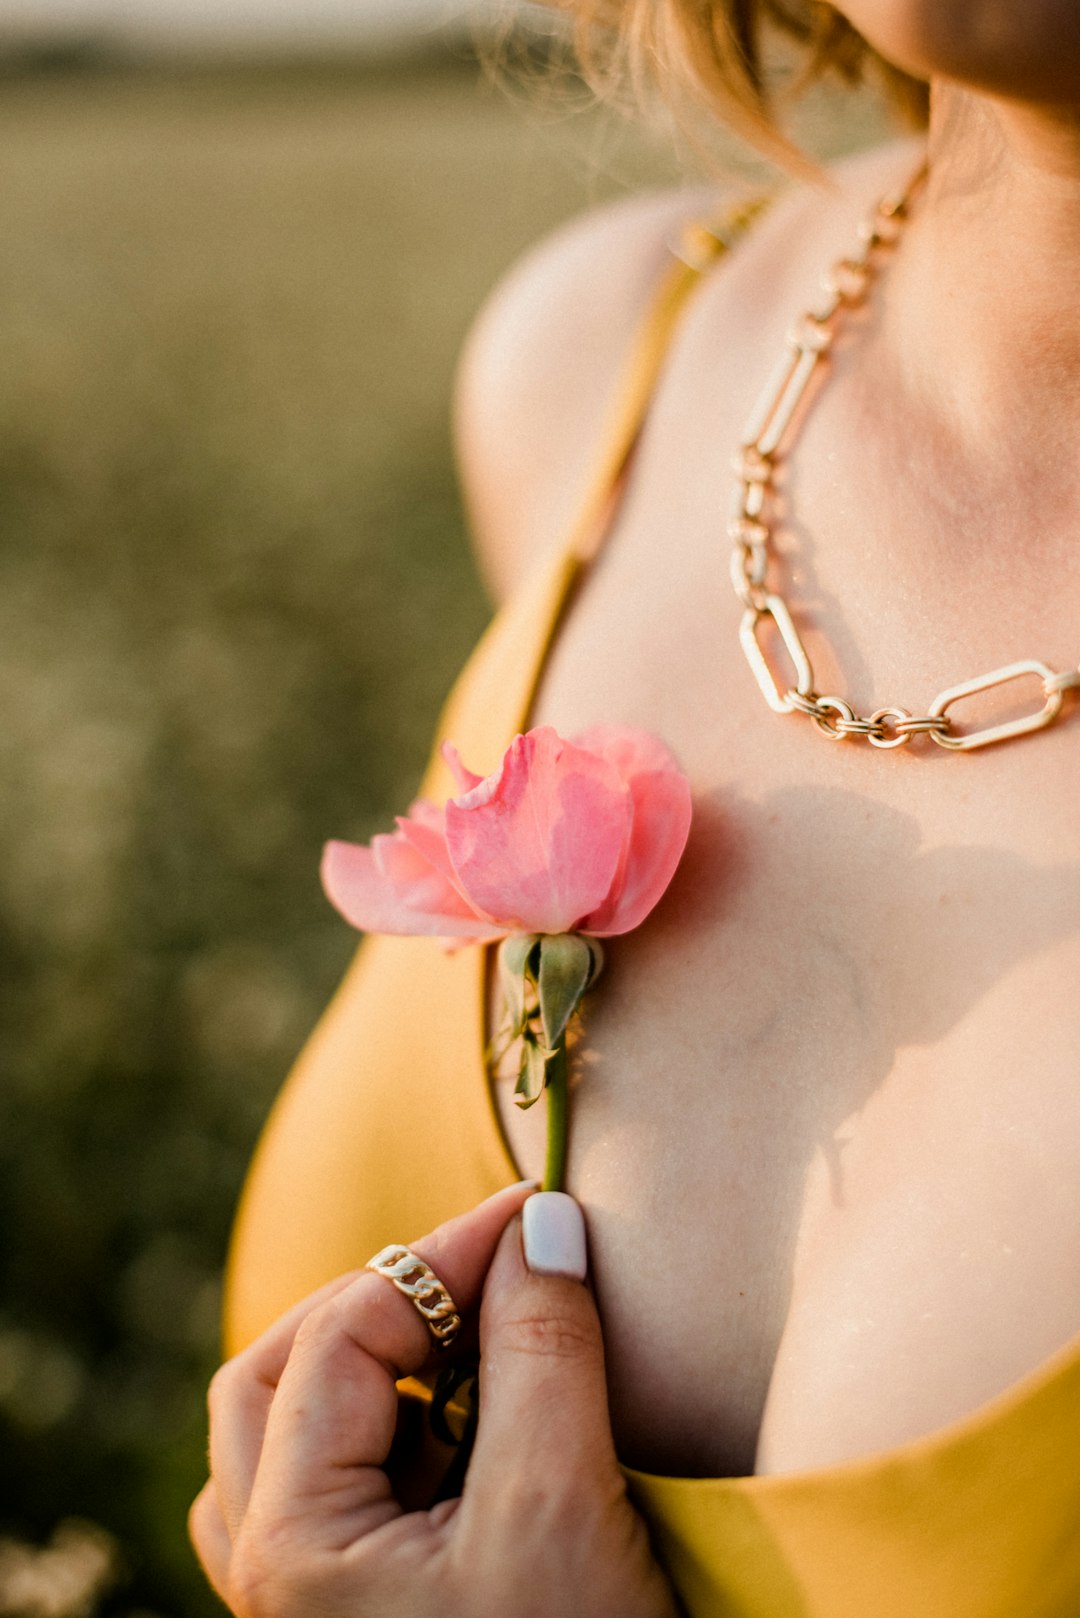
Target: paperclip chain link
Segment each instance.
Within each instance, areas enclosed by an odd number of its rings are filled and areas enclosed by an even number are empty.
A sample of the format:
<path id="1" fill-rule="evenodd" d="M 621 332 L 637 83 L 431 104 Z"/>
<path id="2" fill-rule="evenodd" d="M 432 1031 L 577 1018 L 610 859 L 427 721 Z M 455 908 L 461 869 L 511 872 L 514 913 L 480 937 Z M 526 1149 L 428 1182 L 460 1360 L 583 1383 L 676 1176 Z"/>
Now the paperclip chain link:
<path id="1" fill-rule="evenodd" d="M 823 276 L 824 303 L 798 320 L 750 418 L 732 462 L 736 476 L 727 528 L 733 546 L 730 567 L 732 586 L 743 607 L 739 641 L 768 706 L 778 713 L 798 712 L 812 720 L 820 733 L 833 742 L 855 737 L 880 750 L 893 750 L 925 735 L 948 751 L 970 751 L 1041 729 L 1058 718 L 1067 699 L 1080 691 L 1080 667 L 1057 673 L 1033 658 L 1019 661 L 940 691 L 922 715 L 891 704 L 862 717 L 844 697 L 819 693 L 815 686 L 812 664 L 786 599 L 768 581 L 774 561 L 772 514 L 777 466 L 798 436 L 800 407 L 823 365 L 847 311 L 862 304 L 901 234 L 912 200 L 927 176 L 923 164 L 903 192 L 883 198 L 859 229 L 857 249 Z M 1040 680 L 1043 706 L 1035 712 L 967 732 L 956 731 L 950 709 L 963 700 L 1025 677 Z M 791 670 L 786 678 L 777 674 L 762 648 L 761 630 L 769 630 L 782 646 Z"/>

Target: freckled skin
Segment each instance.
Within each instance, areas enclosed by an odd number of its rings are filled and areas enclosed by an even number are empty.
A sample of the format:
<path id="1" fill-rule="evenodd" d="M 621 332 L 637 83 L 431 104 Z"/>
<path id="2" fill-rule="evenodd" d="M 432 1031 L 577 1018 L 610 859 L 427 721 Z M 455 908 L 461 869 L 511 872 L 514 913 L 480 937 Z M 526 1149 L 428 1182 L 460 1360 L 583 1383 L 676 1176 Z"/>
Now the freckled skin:
<path id="1" fill-rule="evenodd" d="M 929 745 L 886 756 L 767 710 L 742 658 L 717 540 L 727 488 L 723 465 L 777 348 L 874 199 L 906 180 L 916 157 L 911 147 L 875 153 L 844 168 L 834 194 L 787 197 L 703 286 L 678 331 L 606 547 L 556 634 L 531 717 L 570 737 L 601 721 L 651 730 L 668 741 L 693 782 L 696 812 L 684 862 L 647 925 L 611 942 L 607 970 L 575 1045 L 570 1184 L 587 1209 L 595 1299 L 575 1281 L 529 1274 L 511 1213 L 525 1190 L 514 1186 L 457 1220 L 425 1250 L 466 1314 L 480 1298 L 484 1406 L 464 1500 L 400 1517 L 381 1473 L 397 1407 L 392 1368 L 414 1371 L 431 1348 L 424 1326 L 373 1277 L 347 1278 L 282 1322 L 215 1381 L 214 1487 L 199 1495 L 192 1528 L 213 1581 L 239 1611 L 384 1611 L 517 1613 L 577 1609 L 605 1618 L 671 1618 L 674 1602 L 618 1475 L 603 1382 L 622 1459 L 655 1471 L 707 1476 L 826 1467 L 947 1427 L 1070 1343 L 1080 1354 L 1080 995 L 1080 716 L 1024 742 L 962 759 Z M 853 3 L 848 11 L 889 54 L 935 74 L 929 180 L 885 279 L 831 351 L 827 378 L 784 461 L 776 561 L 823 692 L 846 692 L 863 712 L 902 699 L 919 712 L 939 687 L 1030 654 L 1066 671 L 1080 656 L 1080 459 L 1080 158 L 1071 43 L 1056 5 Z M 478 350 L 506 345 L 499 399 L 473 380 L 461 432 L 468 493 L 492 577 L 509 580 L 580 498 L 581 446 L 594 442 L 642 308 L 688 201 L 635 202 L 536 262 L 472 350 L 479 377 L 500 372 Z M 501 1076 L 496 1097 L 520 1169 L 534 1176 L 543 1156 L 543 1112 L 519 1113 Z"/>
<path id="2" fill-rule="evenodd" d="M 670 1472 L 785 1471 L 861 1456 L 944 1426 L 1016 1381 L 1080 1331 L 1080 1091 L 1075 1083 L 1080 1007 L 1072 988 L 1080 961 L 1080 720 L 962 760 L 929 746 L 894 755 L 820 740 L 809 724 L 767 711 L 742 659 L 721 544 L 726 459 L 794 315 L 814 302 L 820 272 L 850 246 L 855 225 L 878 196 L 906 180 L 918 153 L 913 145 L 862 157 L 840 173 L 838 196 L 796 196 L 775 207 L 699 293 L 678 335 L 610 542 L 558 635 L 533 715 L 569 734 L 599 719 L 645 726 L 668 740 L 696 787 L 696 823 L 682 871 L 650 925 L 616 945 L 587 1020 L 574 1093 L 570 1185 L 587 1203 L 618 1435 L 627 1458 Z M 895 62 L 934 74 L 930 180 L 894 260 L 835 360 L 785 468 L 784 584 L 811 652 L 819 689 L 846 695 L 864 711 L 892 702 L 916 709 L 941 688 L 1028 655 L 1068 669 L 1080 655 L 1075 535 L 1080 517 L 1080 38 L 1072 6 L 853 0 L 841 9 Z M 492 574 L 505 578 L 563 519 L 584 476 L 572 445 L 596 438 L 595 344 L 576 336 L 560 358 L 549 305 L 545 356 L 554 373 L 530 402 L 529 431 L 562 444 L 512 513 L 465 446 L 467 485 Z M 645 281 L 673 222 L 612 225 L 594 260 L 574 260 L 573 309 L 615 321 L 612 264 L 638 252 Z M 526 1173 L 542 1160 L 543 1116 L 518 1113 L 502 1090 L 503 1122 Z M 614 378 L 641 301 L 610 348 Z"/>

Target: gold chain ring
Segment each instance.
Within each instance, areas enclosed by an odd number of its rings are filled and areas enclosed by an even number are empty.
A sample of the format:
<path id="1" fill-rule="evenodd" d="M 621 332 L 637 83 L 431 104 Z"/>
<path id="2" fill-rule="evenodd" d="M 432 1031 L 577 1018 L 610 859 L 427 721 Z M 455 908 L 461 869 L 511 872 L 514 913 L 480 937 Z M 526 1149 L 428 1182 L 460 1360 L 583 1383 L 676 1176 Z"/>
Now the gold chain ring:
<path id="1" fill-rule="evenodd" d="M 389 1280 L 417 1309 L 439 1346 L 447 1348 L 457 1335 L 462 1324 L 460 1314 L 447 1289 L 425 1262 L 409 1248 L 399 1243 L 383 1249 L 367 1262 L 365 1268 Z"/>

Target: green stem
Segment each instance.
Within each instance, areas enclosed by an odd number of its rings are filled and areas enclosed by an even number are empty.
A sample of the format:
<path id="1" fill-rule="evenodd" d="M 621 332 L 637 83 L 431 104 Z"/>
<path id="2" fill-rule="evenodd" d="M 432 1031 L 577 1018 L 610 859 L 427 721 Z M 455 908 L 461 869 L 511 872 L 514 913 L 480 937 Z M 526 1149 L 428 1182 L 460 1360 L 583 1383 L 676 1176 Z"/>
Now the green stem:
<path id="1" fill-rule="evenodd" d="M 568 1062 L 565 1033 L 558 1041 L 553 1055 L 547 1065 L 546 1101 L 547 1111 L 547 1148 L 544 1179 L 542 1185 L 543 1191 L 560 1191 L 563 1187 L 567 1149 L 568 1115 Z"/>

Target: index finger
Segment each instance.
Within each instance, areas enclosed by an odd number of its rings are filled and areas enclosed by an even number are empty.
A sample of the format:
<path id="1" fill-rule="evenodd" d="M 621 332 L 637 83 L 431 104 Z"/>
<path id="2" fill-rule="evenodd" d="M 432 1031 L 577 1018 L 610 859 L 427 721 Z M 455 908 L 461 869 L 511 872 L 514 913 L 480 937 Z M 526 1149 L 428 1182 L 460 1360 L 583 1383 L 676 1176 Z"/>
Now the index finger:
<path id="1" fill-rule="evenodd" d="M 361 1536 L 399 1511 L 382 1468 L 390 1451 L 397 1420 L 396 1381 L 423 1368 L 435 1351 L 435 1342 L 420 1312 L 383 1277 L 367 1272 L 309 1312 L 297 1327 L 270 1406 L 250 1504 L 259 1524 L 289 1525 L 290 1531 L 303 1532 L 307 1545 L 330 1538 L 337 1547 Z M 535 1186 L 530 1181 L 507 1189 L 413 1244 L 413 1251 L 434 1270 L 463 1314 L 479 1303 L 485 1276 L 504 1228 Z"/>
<path id="2" fill-rule="evenodd" d="M 224 1363 L 211 1381 L 208 1396 L 210 1415 L 210 1471 L 215 1483 L 217 1499 L 230 1535 L 235 1537 L 249 1499 L 261 1451 L 268 1412 L 298 1330 L 308 1316 L 364 1273 L 358 1270 L 336 1278 L 295 1305 L 245 1349 Z"/>

